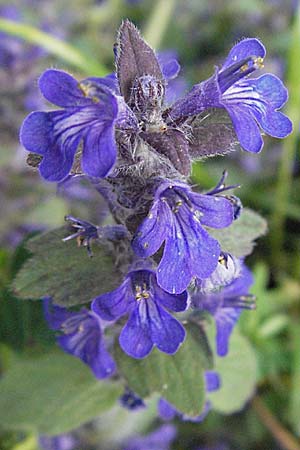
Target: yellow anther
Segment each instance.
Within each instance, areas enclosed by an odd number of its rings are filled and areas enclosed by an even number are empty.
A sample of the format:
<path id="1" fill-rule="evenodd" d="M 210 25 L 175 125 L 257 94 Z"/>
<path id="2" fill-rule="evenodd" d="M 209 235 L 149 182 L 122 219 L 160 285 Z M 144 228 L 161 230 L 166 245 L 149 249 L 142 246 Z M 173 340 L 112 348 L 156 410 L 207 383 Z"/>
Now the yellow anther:
<path id="1" fill-rule="evenodd" d="M 143 246 L 146 250 L 149 246 L 149 243 L 147 242 L 146 241 L 143 245 Z"/>
<path id="2" fill-rule="evenodd" d="M 223 265 L 226 266 L 226 258 L 222 255 L 220 255 L 218 259 L 218 262 Z"/>
<path id="3" fill-rule="evenodd" d="M 91 91 L 92 85 L 88 83 L 87 84 L 79 83 L 78 86 L 80 90 L 81 90 L 85 97 L 89 98 L 95 103 L 99 103 L 99 101 L 100 101 L 98 97 L 91 95 Z"/>
<path id="4" fill-rule="evenodd" d="M 81 333 L 84 331 L 84 327 L 81 323 L 78 328 L 78 332 Z"/>
<path id="5" fill-rule="evenodd" d="M 264 63 L 263 65 L 264 59 L 262 57 L 258 57 L 254 59 L 254 63 L 255 67 L 260 69 L 264 67 Z"/>

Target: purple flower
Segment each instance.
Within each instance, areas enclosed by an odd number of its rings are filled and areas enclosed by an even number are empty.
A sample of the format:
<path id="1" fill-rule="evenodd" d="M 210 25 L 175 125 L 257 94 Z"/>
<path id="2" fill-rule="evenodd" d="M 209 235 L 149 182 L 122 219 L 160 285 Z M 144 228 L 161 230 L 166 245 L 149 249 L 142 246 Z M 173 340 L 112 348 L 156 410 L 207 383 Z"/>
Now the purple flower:
<path id="1" fill-rule="evenodd" d="M 172 420 L 177 417 L 184 421 L 188 421 L 196 423 L 202 422 L 207 415 L 211 408 L 211 404 L 208 400 L 206 401 L 202 412 L 199 416 L 195 417 L 188 416 L 185 414 L 183 414 L 179 411 L 167 401 L 163 398 L 161 398 L 158 403 L 158 411 L 161 418 L 165 420 Z M 219 376 L 216 372 L 212 371 L 206 371 L 205 376 L 206 392 L 212 392 L 220 388 L 220 380 Z"/>
<path id="2" fill-rule="evenodd" d="M 51 304 L 49 299 L 45 299 L 45 317 L 51 329 L 61 331 L 63 334 L 58 337 L 57 341 L 64 351 L 72 355 L 77 357 L 90 367 L 96 377 L 101 379 L 102 378 L 110 377 L 113 373 L 115 369 L 115 363 L 106 349 L 104 344 L 101 326 L 101 322 L 99 318 L 95 313 L 84 308 L 77 312 L 72 312 L 60 307 Z"/>
<path id="3" fill-rule="evenodd" d="M 171 425 L 164 425 L 159 428 L 146 436 L 140 436 L 133 438 L 131 438 L 122 450 L 170 450 L 170 446 L 176 435 L 176 428 Z"/>
<path id="4" fill-rule="evenodd" d="M 216 325 L 216 338 L 217 354 L 224 357 L 228 352 L 229 339 L 235 325 L 243 309 L 255 309 L 254 297 L 248 293 L 249 289 L 253 282 L 253 277 L 249 269 L 242 264 L 239 276 L 231 281 L 232 282 L 217 291 L 205 292 L 201 291 L 201 281 L 199 282 L 197 291 L 192 297 L 192 303 L 195 308 L 209 312 L 214 318 Z M 204 279 L 204 286 L 207 283 Z"/>
<path id="5" fill-rule="evenodd" d="M 147 257 L 156 253 L 165 241 L 164 253 L 157 269 L 157 282 L 166 292 L 179 293 L 185 290 L 193 277 L 206 278 L 215 270 L 221 250 L 218 242 L 210 236 L 204 227 L 221 228 L 228 226 L 232 223 L 234 216 L 233 208 L 230 201 L 221 196 L 193 193 L 185 183 L 166 181 L 160 185 L 156 191 L 153 204 L 148 215 L 138 229 L 132 243 L 133 249 L 139 256 Z"/>
<path id="6" fill-rule="evenodd" d="M 69 434 L 64 434 L 56 436 L 51 436 L 41 435 L 38 440 L 39 446 L 44 450 L 72 450 L 76 447 L 78 443 L 76 438 L 71 434 L 67 433 Z"/>
<path id="7" fill-rule="evenodd" d="M 264 47 L 258 39 L 244 39 L 232 48 L 221 69 L 217 69 L 212 77 L 205 81 L 194 86 L 190 92 L 182 99 L 175 103 L 170 112 L 170 118 L 175 121 L 179 118 L 198 114 L 208 108 L 214 107 L 219 108 L 225 108 L 230 116 L 236 133 L 241 145 L 245 150 L 257 153 L 262 149 L 263 143 L 259 125 L 265 133 L 278 138 L 285 138 L 292 130 L 292 123 L 285 115 L 278 111 L 286 102 L 288 98 L 288 93 L 280 79 L 269 73 L 255 79 L 245 78 L 257 69 L 263 67 L 263 61 L 266 52 Z"/>
<path id="8" fill-rule="evenodd" d="M 90 83 L 87 79 L 79 83 L 70 75 L 62 71 L 50 69 L 44 72 L 39 81 L 40 90 L 46 99 L 63 109 L 47 112 L 32 112 L 24 122 L 20 134 L 20 138 L 23 145 L 27 150 L 43 156 L 39 169 L 42 176 L 49 181 L 60 181 L 70 174 L 80 142 L 83 141 L 82 156 L 80 150 L 79 157 L 84 173 L 92 177 L 103 177 L 107 175 L 115 163 L 117 151 L 114 136 L 114 125 L 118 112 L 118 103 L 116 98 L 99 78 L 97 93 L 95 88 L 90 89 Z"/>
<path id="9" fill-rule="evenodd" d="M 103 319 L 109 321 L 114 321 L 126 314 L 129 313 L 129 319 L 122 331 L 119 338 L 121 348 L 130 356 L 137 358 L 145 358 L 150 352 L 155 344 L 160 351 L 170 354 L 174 354 L 185 338 L 185 330 L 181 324 L 164 309 L 167 308 L 173 311 L 177 312 L 185 310 L 187 305 L 187 293 L 185 292 L 179 295 L 172 295 L 162 290 L 157 284 L 156 279 L 155 272 L 148 270 L 136 270 L 129 273 L 120 287 L 113 291 L 102 295 L 94 299 L 91 309 Z"/>

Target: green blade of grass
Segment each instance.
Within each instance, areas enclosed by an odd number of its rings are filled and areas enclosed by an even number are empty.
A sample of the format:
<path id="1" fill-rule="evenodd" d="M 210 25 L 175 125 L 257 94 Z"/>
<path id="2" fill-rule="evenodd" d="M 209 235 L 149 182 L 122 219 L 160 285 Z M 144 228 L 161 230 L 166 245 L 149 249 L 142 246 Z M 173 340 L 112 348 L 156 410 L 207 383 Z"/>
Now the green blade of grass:
<path id="1" fill-rule="evenodd" d="M 8 19 L 0 18 L 0 30 L 5 33 L 15 36 L 22 39 L 31 44 L 41 47 L 54 56 L 61 59 L 66 63 L 81 71 L 81 72 L 90 76 L 102 76 L 107 74 L 108 72 L 105 66 L 85 55 L 71 45 L 58 38 L 47 33 L 30 25 L 13 21 Z"/>
<path id="2" fill-rule="evenodd" d="M 279 168 L 277 185 L 274 197 L 277 199 L 274 205 L 272 221 L 270 229 L 271 229 L 272 260 L 275 261 L 277 270 L 285 267 L 285 262 L 282 256 L 282 249 L 284 237 L 284 230 L 285 222 L 288 212 L 289 199 L 292 182 L 292 173 L 297 145 L 298 131 L 300 120 L 300 91 L 299 84 L 300 62 L 299 56 L 300 54 L 300 5 L 299 5 L 295 16 L 292 30 L 291 43 L 288 56 L 287 85 L 289 92 L 289 101 L 286 110 L 287 114 L 293 122 L 294 129 L 293 133 L 284 140 L 283 145 L 282 156 Z"/>

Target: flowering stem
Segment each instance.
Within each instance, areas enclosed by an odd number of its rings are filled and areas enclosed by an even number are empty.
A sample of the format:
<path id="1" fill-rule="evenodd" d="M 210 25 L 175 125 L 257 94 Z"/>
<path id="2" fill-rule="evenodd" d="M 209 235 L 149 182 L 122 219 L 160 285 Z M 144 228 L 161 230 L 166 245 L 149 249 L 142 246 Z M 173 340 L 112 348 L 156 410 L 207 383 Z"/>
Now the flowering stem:
<path id="1" fill-rule="evenodd" d="M 62 59 L 67 63 L 74 67 L 91 76 L 92 75 L 102 76 L 107 74 L 107 70 L 103 65 L 98 63 L 94 60 L 83 54 L 77 49 L 60 39 L 36 28 L 30 25 L 16 22 L 11 20 L 0 18 L 0 29 L 1 31 L 25 40 L 25 41 L 43 48 L 48 52 L 57 57 Z"/>
<path id="2" fill-rule="evenodd" d="M 295 438 L 289 431 L 285 429 L 277 419 L 273 415 L 261 399 L 257 396 L 255 396 L 252 401 L 252 405 L 254 410 L 260 418 L 262 422 L 283 449 L 288 450 L 300 450 L 300 441 Z"/>
<path id="3" fill-rule="evenodd" d="M 292 31 L 292 40 L 288 60 L 287 84 L 289 91 L 289 100 L 286 112 L 293 122 L 294 128 L 294 132 L 284 140 L 283 147 L 282 156 L 279 168 L 278 179 L 276 191 L 274 196 L 276 200 L 274 207 L 272 219 L 272 229 L 271 242 L 273 253 L 272 259 L 276 262 L 278 268 L 284 267 L 284 262 L 282 259 L 282 248 L 284 236 L 284 227 L 287 211 L 292 181 L 292 173 L 297 145 L 298 130 L 300 119 L 300 100 L 299 77 L 300 32 L 300 4 L 296 12 L 294 25 Z"/>
<path id="4" fill-rule="evenodd" d="M 149 18 L 143 34 L 146 42 L 147 42 L 154 48 L 159 48 L 162 40 L 167 28 L 172 15 L 172 12 L 176 4 L 176 0 L 158 0 L 152 10 L 152 13 Z"/>

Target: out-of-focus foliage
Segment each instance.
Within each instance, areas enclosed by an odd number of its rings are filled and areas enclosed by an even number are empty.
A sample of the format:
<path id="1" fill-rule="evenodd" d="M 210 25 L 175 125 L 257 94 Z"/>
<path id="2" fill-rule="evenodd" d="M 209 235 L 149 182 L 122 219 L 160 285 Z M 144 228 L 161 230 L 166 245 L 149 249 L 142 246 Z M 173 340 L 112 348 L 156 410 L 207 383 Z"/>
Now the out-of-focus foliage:
<path id="1" fill-rule="evenodd" d="M 241 151 L 194 164 L 193 181 L 204 189 L 213 186 L 224 168 L 229 172 L 228 184 L 241 183 L 238 194 L 244 204 L 260 213 L 268 221 L 268 233 L 258 241 L 254 252 L 247 262 L 255 271 L 255 283 L 251 291 L 257 298 L 257 311 L 243 313 L 238 330 L 232 338 L 228 359 L 218 358 L 217 367 L 224 376 L 224 385 L 219 392 L 211 394 L 212 410 L 204 422 L 197 424 L 175 421 L 178 431 L 172 449 L 215 449 L 221 443 L 228 449 L 300 449 L 300 241 L 299 226 L 300 214 L 299 103 L 300 61 L 299 53 L 300 11 L 296 1 L 277 0 L 187 1 L 163 0 L 149 1 L 97 0 L 51 1 L 27 0 L 23 2 L 0 3 L 0 20 L 14 20 L 23 27 L 23 39 L 12 36 L 18 34 L 16 26 L 1 32 L 0 49 L 0 129 L 1 137 L 0 160 L 0 310 L 1 318 L 0 339 L 0 385 L 5 388 L 0 411 L 0 448 L 4 450 L 34 450 L 38 448 L 37 432 L 60 433 L 85 422 L 96 414 L 102 415 L 76 432 L 79 436 L 79 447 L 87 450 L 121 448 L 123 443 L 113 435 L 120 426 L 120 435 L 127 439 L 130 434 L 152 430 L 158 422 L 156 411 L 157 394 L 164 391 L 163 355 L 154 352 L 149 363 L 157 371 L 161 370 L 161 386 L 151 385 L 151 367 L 143 376 L 143 365 L 139 374 L 131 373 L 123 360 L 124 383 L 130 385 L 132 375 L 140 378 L 140 395 L 153 395 L 141 413 L 123 411 L 119 405 L 105 413 L 97 404 L 97 395 L 106 397 L 107 409 L 121 392 L 119 387 L 100 387 L 79 362 L 61 354 L 54 355 L 49 363 L 42 353 L 54 351 L 55 342 L 44 321 L 40 302 L 22 302 L 11 287 L 14 278 L 29 256 L 24 242 L 35 234 L 63 224 L 65 214 L 74 214 L 98 223 L 107 220 L 106 208 L 89 195 L 85 185 L 80 179 L 76 185 L 59 189 L 58 195 L 50 185 L 41 181 L 35 169 L 26 165 L 26 156 L 18 142 L 19 127 L 27 112 L 45 107 L 37 86 L 37 78 L 46 67 L 64 68 L 80 79 L 89 75 L 103 75 L 102 71 L 112 72 L 114 68 L 112 53 L 116 30 L 122 19 L 128 17 L 144 31 L 146 39 L 159 50 L 176 49 L 188 87 L 212 74 L 214 64 L 219 65 L 234 42 L 246 36 L 261 38 L 268 52 L 264 67 L 285 79 L 291 94 L 290 112 L 294 121 L 294 132 L 286 143 L 265 137 L 265 147 L 260 155 L 245 154 Z M 189 359 L 193 357 L 191 348 L 191 355 L 186 355 L 186 366 L 179 368 L 168 396 L 170 401 L 187 403 L 179 395 L 184 383 L 191 383 Z M 265 230 L 265 224 L 258 219 L 258 229 L 233 234 L 233 241 L 243 239 L 246 245 Z M 76 375 L 82 386 L 96 391 L 87 399 L 81 391 L 76 395 Z M 50 419 L 56 415 L 62 417 L 61 428 L 53 427 Z M 11 408 L 12 394 L 16 402 L 10 416 L 6 414 L 5 401 Z M 54 402 L 55 388 L 65 394 Z M 60 40 L 66 43 L 65 52 L 59 49 Z M 60 268 L 52 266 L 52 276 Z M 201 390 L 203 380 L 195 380 Z M 79 59 L 72 59 L 72 48 Z M 36 27 L 46 35 L 34 33 Z M 256 400 L 246 401 L 252 394 Z"/>

